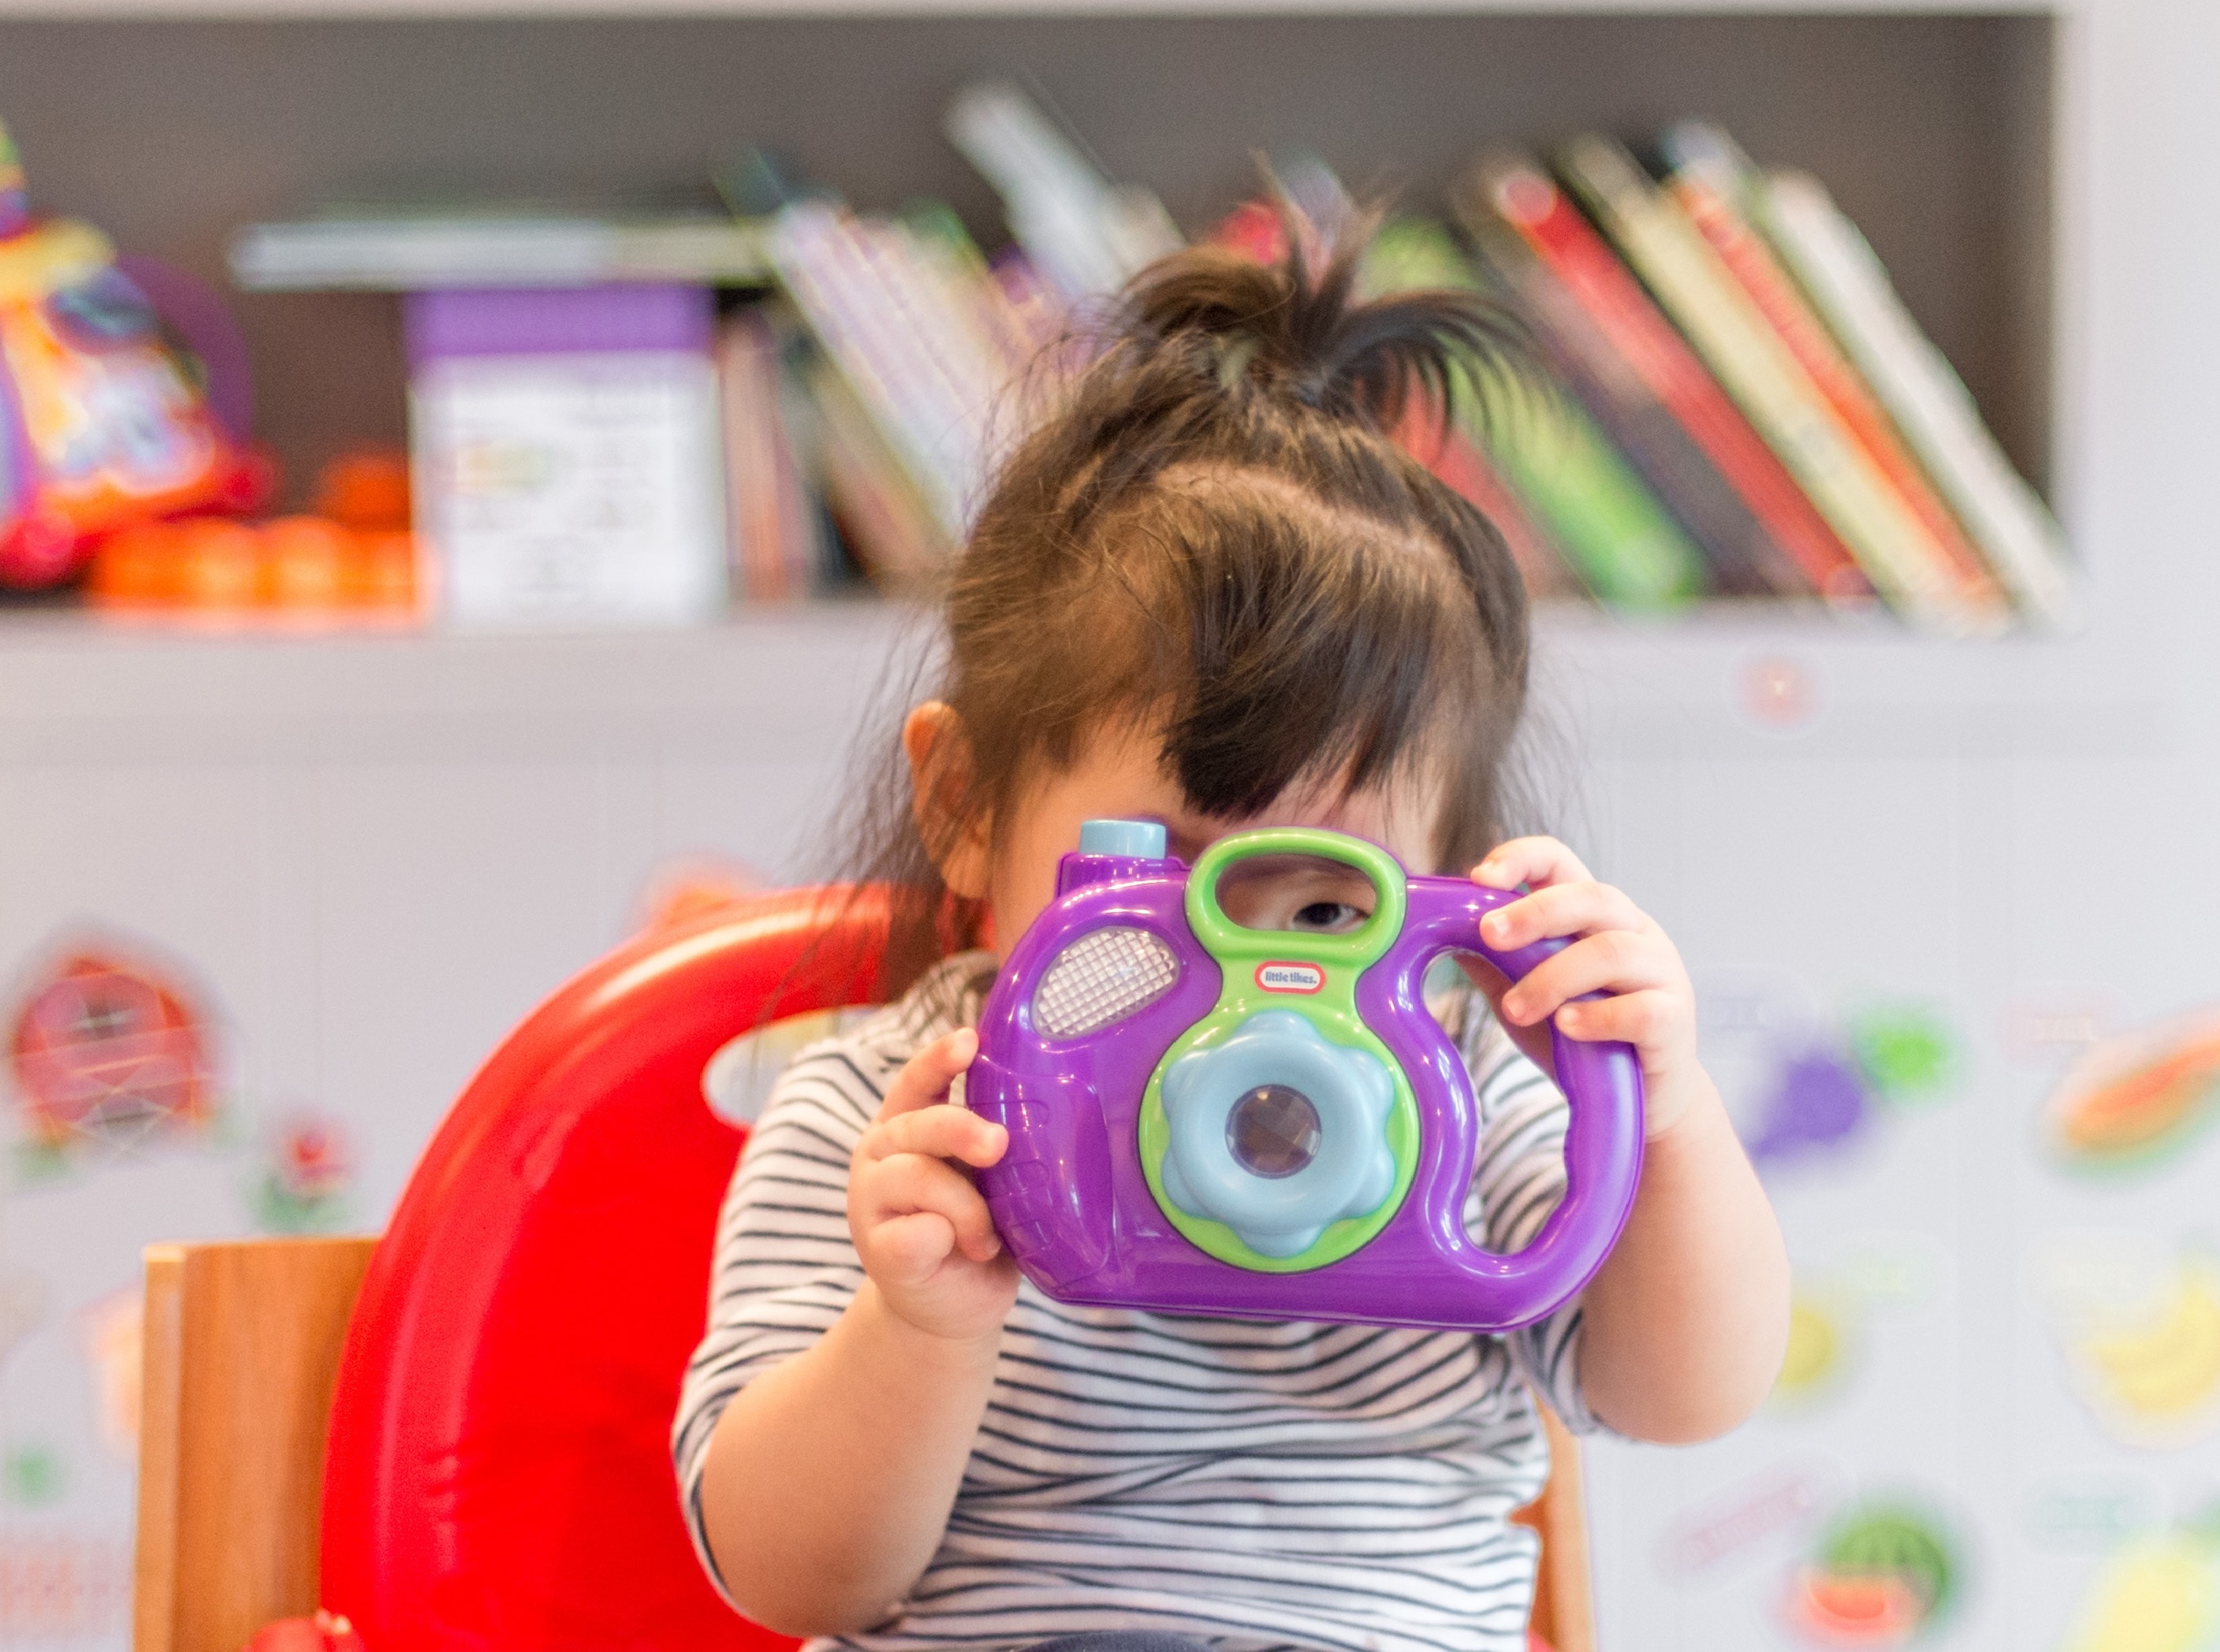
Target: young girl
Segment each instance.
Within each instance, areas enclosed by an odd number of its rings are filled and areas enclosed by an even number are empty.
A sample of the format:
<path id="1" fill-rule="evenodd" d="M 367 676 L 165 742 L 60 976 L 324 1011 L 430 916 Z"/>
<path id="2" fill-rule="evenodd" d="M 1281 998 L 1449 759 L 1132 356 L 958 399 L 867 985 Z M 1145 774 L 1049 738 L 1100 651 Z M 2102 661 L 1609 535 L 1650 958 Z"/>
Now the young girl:
<path id="1" fill-rule="evenodd" d="M 1121 334 L 1006 466 L 952 574 L 941 696 L 914 708 L 901 732 L 911 794 L 893 965 L 914 984 L 858 1031 L 807 1051 L 782 1078 L 737 1171 L 720 1225 L 708 1332 L 689 1370 L 673 1441 L 685 1507 L 703 1559 L 733 1605 L 767 1626 L 862 1649 L 1014 1648 L 1049 1640 L 1368 1652 L 1523 1649 L 1536 1549 L 1508 1515 L 1538 1493 L 1548 1468 L 1535 1393 L 1573 1427 L 1655 1441 L 1696 1441 L 1740 1423 L 1768 1389 L 1786 1340 L 1787 1268 L 1777 1226 L 1696 1055 L 1692 990 L 1659 926 L 1550 838 L 1499 838 L 1500 773 L 1526 689 L 1527 618 L 1515 569 L 1491 525 L 1388 439 L 1402 418 L 1437 419 L 1461 359 L 1490 370 L 1498 328 L 1486 309 L 1453 294 L 1356 302 L 1356 240 L 1313 274 L 1295 234 L 1280 268 L 1203 250 L 1160 262 L 1129 290 Z M 1624 1239 L 1578 1303 L 1508 1337 L 1065 1307 L 1021 1281 L 964 1169 L 996 1163 L 1006 1136 L 959 1105 L 993 956 L 1051 899 L 1057 861 L 1094 817 L 1155 818 L 1188 861 L 1224 833 L 1267 824 L 1324 826 L 1386 845 L 1409 867 L 1531 892 L 1486 920 L 1491 944 L 1574 939 L 1512 989 L 1484 968 L 1444 1013 L 1471 1065 L 1483 1121 L 1467 1222 L 1499 1251 L 1531 1237 L 1562 1192 L 1563 1102 L 1550 1082 L 1549 1032 L 1634 1044 L 1646 1076 L 1648 1160 Z M 1372 888 L 1351 870 L 1296 860 L 1262 864 L 1222 894 L 1231 915 L 1256 927 L 1346 928 L 1369 915 Z"/>

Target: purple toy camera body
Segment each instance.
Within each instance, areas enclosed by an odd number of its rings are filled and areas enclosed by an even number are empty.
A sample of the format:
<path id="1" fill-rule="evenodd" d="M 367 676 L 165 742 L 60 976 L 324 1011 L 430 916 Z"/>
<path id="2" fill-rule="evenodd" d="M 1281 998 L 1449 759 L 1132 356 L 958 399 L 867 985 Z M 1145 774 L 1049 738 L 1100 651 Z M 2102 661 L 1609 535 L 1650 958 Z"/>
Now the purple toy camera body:
<path id="1" fill-rule="evenodd" d="M 1564 943 L 1498 952 L 1481 941 L 1480 918 L 1515 897 L 1457 879 L 1409 876 L 1387 851 L 1352 837 L 1307 829 L 1269 829 L 1220 839 L 1188 870 L 1163 853 L 1163 828 L 1150 822 L 1088 822 L 1078 851 L 1061 862 L 1057 896 L 1016 944 L 986 1002 L 965 1101 L 1010 1131 L 1005 1157 L 977 1177 L 1001 1237 L 1028 1278 L 1064 1302 L 1186 1313 L 1503 1331 L 1545 1318 L 1580 1290 L 1607 1256 L 1632 1205 L 1643 1145 L 1640 1073 L 1631 1047 L 1553 1038 L 1558 1079 L 1570 1102 L 1565 1197 L 1528 1246 L 1502 1256 L 1475 1244 L 1462 1223 L 1476 1156 L 1476 1107 L 1469 1073 L 1421 995 L 1428 964 L 1452 950 L 1482 956 L 1515 981 Z M 1380 899 L 1364 926 L 1349 935 L 1247 929 L 1232 923 L 1217 902 L 1219 877 L 1239 860 L 1293 855 L 1338 860 L 1369 876 Z"/>

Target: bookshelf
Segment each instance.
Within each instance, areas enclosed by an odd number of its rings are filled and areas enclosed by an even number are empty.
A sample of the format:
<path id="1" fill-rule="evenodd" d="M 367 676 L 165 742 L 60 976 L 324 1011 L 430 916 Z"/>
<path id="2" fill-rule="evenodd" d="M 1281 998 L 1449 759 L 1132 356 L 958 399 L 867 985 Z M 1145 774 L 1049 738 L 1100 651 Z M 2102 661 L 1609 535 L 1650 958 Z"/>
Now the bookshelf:
<path id="1" fill-rule="evenodd" d="M 1587 127 L 1640 134 L 1687 113 L 1716 117 L 1762 159 L 1815 171 L 1870 235 L 1918 316 L 1965 377 L 2017 466 L 2042 488 L 2053 474 L 2054 16 L 1998 9 L 1600 8 L 1232 6 L 612 8 L 389 5 L 262 9 L 259 0 L 173 12 L 153 1 L 124 28 L 59 0 L 43 11 L 0 0 L 0 97 L 43 201 L 107 226 L 123 245 L 221 284 L 226 234 L 323 198 L 389 196 L 433 185 L 490 196 L 683 184 L 748 143 L 774 142 L 864 208 L 889 208 L 921 194 L 951 201 L 988 246 L 1002 239 L 995 203 L 939 132 L 951 90 L 982 70 L 1036 82 L 1092 143 L 1112 176 L 1147 182 L 1190 230 L 1204 227 L 1252 184 L 1251 152 L 1314 147 L 1355 187 L 1396 187 L 1413 206 L 1434 207 L 1450 173 L 1489 138 L 1545 141 Z M 380 295 L 251 295 L 234 302 L 257 365 L 263 429 L 296 476 L 348 436 L 398 440 L 403 419 L 396 306 Z"/>

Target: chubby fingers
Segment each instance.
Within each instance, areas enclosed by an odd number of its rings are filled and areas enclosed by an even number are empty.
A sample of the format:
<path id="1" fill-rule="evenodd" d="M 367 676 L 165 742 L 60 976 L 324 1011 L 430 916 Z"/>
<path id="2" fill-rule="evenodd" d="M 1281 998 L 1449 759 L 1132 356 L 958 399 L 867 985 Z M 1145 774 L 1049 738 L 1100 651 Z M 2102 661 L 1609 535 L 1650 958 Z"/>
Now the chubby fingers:
<path id="1" fill-rule="evenodd" d="M 896 1282 L 921 1283 L 955 1250 L 974 1262 L 990 1262 L 1001 1250 L 985 1200 L 963 1173 L 944 1159 L 905 1153 L 861 1166 L 851 1181 L 851 1222 L 870 1272 L 889 1274 Z"/>
<path id="2" fill-rule="evenodd" d="M 1606 1019 L 1594 1013 L 1623 997 L 1655 994 L 1678 1002 L 1687 998 L 1683 974 L 1676 953 L 1656 930 L 1612 929 L 1589 934 L 1542 962 L 1503 994 L 1499 1008 L 1505 1019 L 1517 1025 L 1534 1025 L 1553 1018 L 1568 1036 L 1587 1038 L 1614 1038 L 1626 1035 L 1599 1030 Z M 1599 1003 L 1572 1003 L 1592 992 L 1612 995 Z"/>
<path id="3" fill-rule="evenodd" d="M 904 1064 L 889 1087 L 877 1116 L 880 1121 L 944 1100 L 955 1077 L 967 1070 L 977 1053 L 977 1033 L 970 1028 L 959 1028 L 934 1041 Z"/>
<path id="4" fill-rule="evenodd" d="M 1512 889 L 1523 883 L 1535 888 L 1561 883 L 1587 881 L 1591 876 L 1583 863 L 1565 845 L 1552 837 L 1537 835 L 1511 839 L 1495 847 L 1471 871 L 1473 880 L 1492 888 Z"/>
<path id="5" fill-rule="evenodd" d="M 957 1160 L 978 1169 L 998 1163 L 1008 1144 L 1005 1126 L 980 1118 L 962 1107 L 938 1103 L 882 1118 L 864 1132 L 855 1151 L 858 1164 L 907 1155 Z"/>
<path id="6" fill-rule="evenodd" d="M 1651 926 L 1649 920 L 1627 895 L 1615 887 L 1585 880 L 1544 886 L 1483 916 L 1480 925 L 1481 938 L 1490 946 L 1501 950 L 1515 949 L 1544 939 L 1609 931 L 1643 931 Z"/>

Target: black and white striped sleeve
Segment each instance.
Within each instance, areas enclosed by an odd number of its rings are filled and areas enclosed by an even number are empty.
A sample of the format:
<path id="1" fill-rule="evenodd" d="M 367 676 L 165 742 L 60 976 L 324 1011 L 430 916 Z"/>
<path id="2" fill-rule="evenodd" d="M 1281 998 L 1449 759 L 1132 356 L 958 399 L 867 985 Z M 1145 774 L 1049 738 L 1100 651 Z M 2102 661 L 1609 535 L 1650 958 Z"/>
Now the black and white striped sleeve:
<path id="1" fill-rule="evenodd" d="M 736 1168 L 720 1219 L 705 1336 L 685 1373 L 671 1444 L 687 1521 L 705 1564 L 717 1575 L 707 1546 L 700 1502 L 702 1469 L 713 1430 L 733 1396 L 754 1377 L 808 1348 L 838 1320 L 865 1278 L 845 1218 L 850 1158 L 901 1061 L 857 1039 L 839 1039 L 804 1052 L 781 1075 Z"/>

